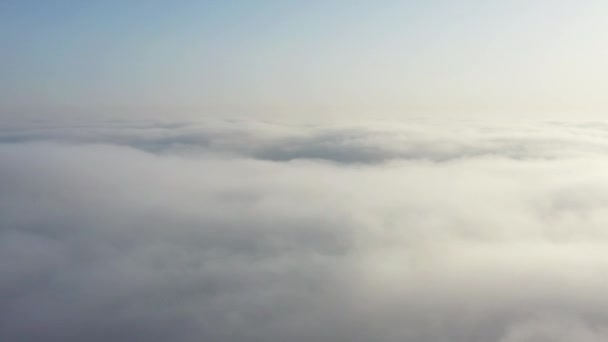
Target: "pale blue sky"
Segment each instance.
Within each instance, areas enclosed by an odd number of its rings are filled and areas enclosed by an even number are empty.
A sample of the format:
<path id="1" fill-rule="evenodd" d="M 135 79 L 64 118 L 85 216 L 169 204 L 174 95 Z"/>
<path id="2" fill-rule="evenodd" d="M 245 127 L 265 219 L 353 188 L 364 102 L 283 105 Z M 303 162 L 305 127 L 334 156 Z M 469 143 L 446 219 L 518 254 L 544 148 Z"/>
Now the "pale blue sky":
<path id="1" fill-rule="evenodd" d="M 137 115 L 152 112 L 174 113 L 185 112 L 222 116 L 239 115 L 284 116 L 333 115 L 448 115 L 479 113 L 490 115 L 502 113 L 602 113 L 608 109 L 605 91 L 608 85 L 608 5 L 603 1 L 521 1 L 441 0 L 419 1 L 191 1 L 130 1 L 2 0 L 0 5 L 0 103 L 3 114 L 73 111 L 83 114 L 116 111 Z"/>

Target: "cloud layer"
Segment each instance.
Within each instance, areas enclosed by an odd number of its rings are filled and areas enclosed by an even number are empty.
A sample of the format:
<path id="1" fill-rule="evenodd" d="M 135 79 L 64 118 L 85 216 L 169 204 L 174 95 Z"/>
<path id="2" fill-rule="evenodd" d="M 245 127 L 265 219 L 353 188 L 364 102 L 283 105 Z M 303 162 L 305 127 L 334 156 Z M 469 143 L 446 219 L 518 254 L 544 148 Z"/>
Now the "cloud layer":
<path id="1" fill-rule="evenodd" d="M 355 125 L 295 126 L 243 121 L 197 123 L 121 122 L 75 123 L 6 123 L 0 134 L 0 337 L 8 341 L 354 341 L 473 342 L 604 341 L 608 336 L 608 300 L 604 297 L 608 276 L 608 125 L 600 122 L 553 122 L 508 124 L 458 123 L 368 123 Z"/>

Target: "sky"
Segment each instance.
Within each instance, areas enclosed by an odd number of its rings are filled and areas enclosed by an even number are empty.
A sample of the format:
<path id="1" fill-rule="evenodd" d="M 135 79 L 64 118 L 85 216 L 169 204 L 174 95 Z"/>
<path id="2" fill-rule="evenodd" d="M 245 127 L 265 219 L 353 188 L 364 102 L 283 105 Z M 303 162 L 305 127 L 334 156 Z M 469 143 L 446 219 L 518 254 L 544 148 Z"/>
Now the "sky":
<path id="1" fill-rule="evenodd" d="M 608 342 L 608 133 L 606 83 L 608 79 L 608 4 L 604 1 L 528 0 L 330 1 L 270 1 L 0 0 L 0 341 L 93 342 L 285 342 Z"/>
<path id="2" fill-rule="evenodd" d="M 4 0 L 0 4 L 0 116 L 44 116 L 69 113 L 81 117 L 120 115 L 129 117 L 156 116 L 176 117 L 182 114 L 204 117 L 252 117 L 285 120 L 309 117 L 371 117 L 406 118 L 418 115 L 435 118 L 472 116 L 481 117 L 507 116 L 572 118 L 602 115 L 608 108 L 604 94 L 608 72 L 607 4 L 603 1 L 588 0 L 490 1 L 467 0 L 395 1 L 289 1 L 191 1 L 68 1 Z"/>

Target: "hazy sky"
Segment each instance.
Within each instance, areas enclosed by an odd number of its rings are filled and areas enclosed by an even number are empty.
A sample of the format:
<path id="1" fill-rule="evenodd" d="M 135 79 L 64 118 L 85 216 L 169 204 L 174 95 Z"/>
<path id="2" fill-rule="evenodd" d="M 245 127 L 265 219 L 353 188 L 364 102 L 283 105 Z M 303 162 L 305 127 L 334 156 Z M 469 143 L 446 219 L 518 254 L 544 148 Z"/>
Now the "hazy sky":
<path id="1" fill-rule="evenodd" d="M 608 108 L 605 92 L 608 76 L 608 5 L 605 1 L 583 0 L 492 1 L 470 0 L 390 1 L 262 1 L 127 1 L 5 0 L 0 2 L 0 95 L 1 115 L 28 113 L 46 114 L 72 110 L 81 114 L 118 111 L 138 114 L 154 112 L 177 113 L 181 111 L 213 115 L 270 115 L 274 117 L 295 117 L 309 115 L 419 115 L 438 116 L 464 114 L 536 113 L 540 115 L 562 115 L 600 114 Z"/>

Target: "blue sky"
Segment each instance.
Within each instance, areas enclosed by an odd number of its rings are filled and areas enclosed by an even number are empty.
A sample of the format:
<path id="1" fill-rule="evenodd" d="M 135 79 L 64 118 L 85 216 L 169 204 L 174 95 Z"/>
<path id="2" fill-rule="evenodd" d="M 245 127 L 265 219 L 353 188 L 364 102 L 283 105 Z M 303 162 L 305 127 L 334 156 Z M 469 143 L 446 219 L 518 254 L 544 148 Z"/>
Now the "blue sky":
<path id="1" fill-rule="evenodd" d="M 213 115 L 305 115 L 341 113 L 391 113 L 395 115 L 453 113 L 603 112 L 607 108 L 603 94 L 608 68 L 605 61 L 608 6 L 599 1 L 399 1 L 65 1 L 4 0 L 0 4 L 0 101 L 3 113 L 26 111 L 45 113 L 71 109 L 89 113 L 118 109 L 140 113 L 156 110 L 177 112 L 183 110 Z"/>

